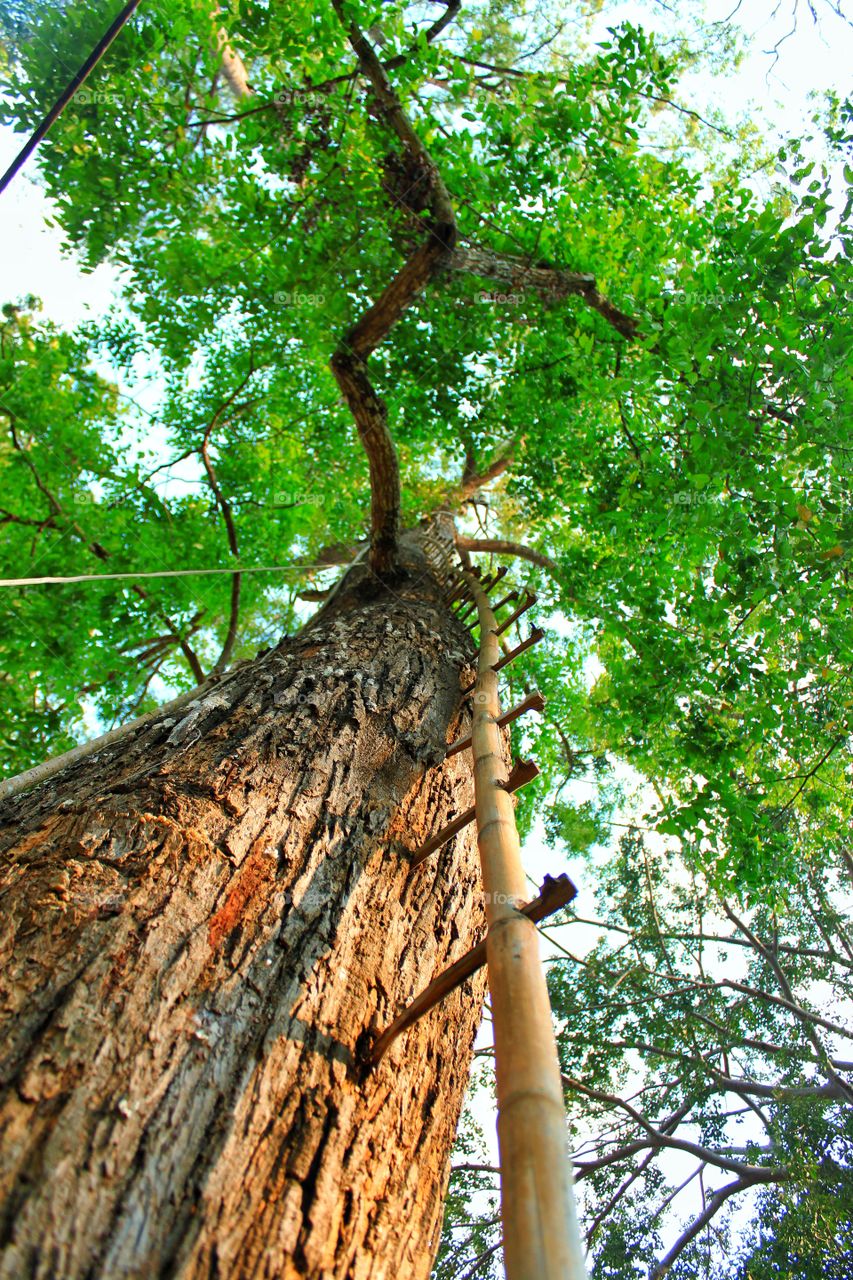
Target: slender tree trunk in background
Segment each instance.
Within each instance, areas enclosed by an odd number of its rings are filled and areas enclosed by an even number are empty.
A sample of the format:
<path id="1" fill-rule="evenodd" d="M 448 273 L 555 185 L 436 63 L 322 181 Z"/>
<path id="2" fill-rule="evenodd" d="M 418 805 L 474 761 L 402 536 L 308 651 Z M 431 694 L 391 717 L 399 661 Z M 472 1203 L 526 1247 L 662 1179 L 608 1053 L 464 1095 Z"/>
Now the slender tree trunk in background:
<path id="1" fill-rule="evenodd" d="M 443 603 L 413 535 L 402 544 L 406 574 L 391 590 L 358 565 L 315 621 L 205 696 L 56 777 L 2 809 L 2 981 L 0 985 L 0 1275 L 4 1280 L 139 1277 L 402 1278 L 427 1276 L 438 1239 L 449 1162 L 485 983 L 480 974 L 401 1038 L 375 1074 L 362 1067 L 362 1051 L 407 1000 L 483 935 L 475 844 L 470 830 L 413 872 L 409 852 L 474 799 L 466 755 L 438 764 L 445 744 L 463 731 L 459 690 L 471 677 L 471 640 Z"/>

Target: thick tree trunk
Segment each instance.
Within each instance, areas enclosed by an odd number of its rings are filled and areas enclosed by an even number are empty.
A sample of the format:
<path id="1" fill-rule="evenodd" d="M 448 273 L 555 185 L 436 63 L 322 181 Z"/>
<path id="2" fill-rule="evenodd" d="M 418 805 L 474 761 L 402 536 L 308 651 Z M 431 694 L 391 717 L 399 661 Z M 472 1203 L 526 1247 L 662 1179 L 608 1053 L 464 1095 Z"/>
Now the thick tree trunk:
<path id="1" fill-rule="evenodd" d="M 307 630 L 240 669 L 220 687 L 4 807 L 2 881 L 0 1273 L 4 1280 L 127 1277 L 425 1278 L 437 1243 L 443 1194 L 483 991 L 483 976 L 470 982 L 399 1040 L 374 1074 L 363 1067 L 365 1049 L 404 1003 L 483 935 L 475 847 L 469 830 L 414 871 L 409 856 L 429 835 L 474 800 L 466 755 L 441 763 L 444 745 L 463 731 L 459 690 L 471 679 L 471 640 L 446 608 L 416 543 L 404 539 L 405 572 L 392 591 L 359 566 Z"/>

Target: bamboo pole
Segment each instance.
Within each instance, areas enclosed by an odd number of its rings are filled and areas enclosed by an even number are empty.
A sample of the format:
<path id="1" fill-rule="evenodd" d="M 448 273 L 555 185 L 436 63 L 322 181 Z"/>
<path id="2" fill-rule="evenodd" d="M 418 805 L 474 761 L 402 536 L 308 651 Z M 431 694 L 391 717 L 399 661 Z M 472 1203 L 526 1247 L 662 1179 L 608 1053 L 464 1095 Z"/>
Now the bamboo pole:
<path id="1" fill-rule="evenodd" d="M 514 648 L 505 652 L 503 656 L 495 664 L 494 668 L 495 674 L 511 662 L 518 656 L 543 639 L 545 634 L 543 630 L 537 627 L 533 629 L 529 637 Z M 498 640 L 498 634 L 493 614 L 490 609 L 495 635 L 494 653 L 501 652 Z M 478 686 L 476 681 L 461 691 L 463 696 L 470 694 Z M 481 627 L 482 623 L 478 616 L 478 622 Z"/>
<path id="2" fill-rule="evenodd" d="M 439 849 L 476 817 L 476 806 L 465 811 L 443 828 L 417 851 L 413 855 L 411 861 L 412 868 L 418 866 L 428 857 Z M 527 785 L 539 775 L 539 769 L 533 762 L 518 760 L 514 766 L 507 781 L 497 784 L 512 793 Z"/>
<path id="3" fill-rule="evenodd" d="M 497 671 L 500 655 L 495 617 L 482 586 L 473 575 L 465 575 L 477 604 L 480 629 L 479 673 L 473 700 L 472 738 L 478 835 L 488 931 L 486 943 L 495 1045 L 504 1255 L 507 1280 L 581 1280 L 586 1274 L 574 1202 L 562 1088 L 548 996 L 535 925 L 517 909 L 525 900 L 526 888 L 512 798 L 500 784 L 504 767 Z"/>
<path id="4" fill-rule="evenodd" d="M 497 723 L 503 727 L 512 722 L 530 710 L 543 711 L 546 702 L 538 691 L 534 691 L 521 702 L 500 715 Z M 469 735 L 451 744 L 447 749 L 445 759 L 449 759 L 456 754 L 471 747 L 472 743 L 471 735 Z"/>
<path id="5" fill-rule="evenodd" d="M 372 1066 L 378 1065 L 388 1048 L 400 1034 L 418 1020 L 486 963 L 486 943 L 480 942 L 431 982 L 427 988 L 416 996 L 381 1035 L 372 1048 L 370 1060 Z M 566 875 L 562 874 L 556 879 L 546 875 L 538 897 L 521 908 L 525 916 L 535 922 L 543 920 L 577 896 L 575 887 Z"/>

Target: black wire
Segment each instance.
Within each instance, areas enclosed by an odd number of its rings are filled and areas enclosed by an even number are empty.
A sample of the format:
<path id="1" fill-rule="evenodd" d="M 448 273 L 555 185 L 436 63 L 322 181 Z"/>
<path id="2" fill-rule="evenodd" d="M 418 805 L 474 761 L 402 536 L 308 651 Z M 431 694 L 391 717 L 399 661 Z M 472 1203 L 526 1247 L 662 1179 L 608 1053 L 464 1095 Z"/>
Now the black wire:
<path id="1" fill-rule="evenodd" d="M 140 0 L 129 0 L 59 97 L 0 180 L 0 195 L 4 191 L 46 134 L 78 89 L 101 59 L 107 50 L 140 3 Z"/>

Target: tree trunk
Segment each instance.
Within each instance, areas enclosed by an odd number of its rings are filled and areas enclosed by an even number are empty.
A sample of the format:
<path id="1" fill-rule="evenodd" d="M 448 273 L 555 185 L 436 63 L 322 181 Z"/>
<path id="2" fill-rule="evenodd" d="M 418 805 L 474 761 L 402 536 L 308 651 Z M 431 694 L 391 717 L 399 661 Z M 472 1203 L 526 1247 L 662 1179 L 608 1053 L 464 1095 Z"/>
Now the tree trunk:
<path id="1" fill-rule="evenodd" d="M 171 717 L 160 718 L 4 807 L 2 882 L 0 1273 L 4 1280 L 141 1277 L 369 1278 L 427 1276 L 438 1240 L 441 1206 L 483 992 L 483 976 L 470 981 L 400 1039 L 374 1074 L 364 1068 L 365 1049 L 404 1003 L 483 935 L 475 843 L 470 829 L 414 871 L 410 853 L 474 798 L 467 752 L 442 763 L 444 745 L 463 732 L 460 690 L 471 678 L 471 639 L 446 607 L 414 536 L 404 538 L 403 573 L 392 590 L 358 565 L 313 622 Z"/>

